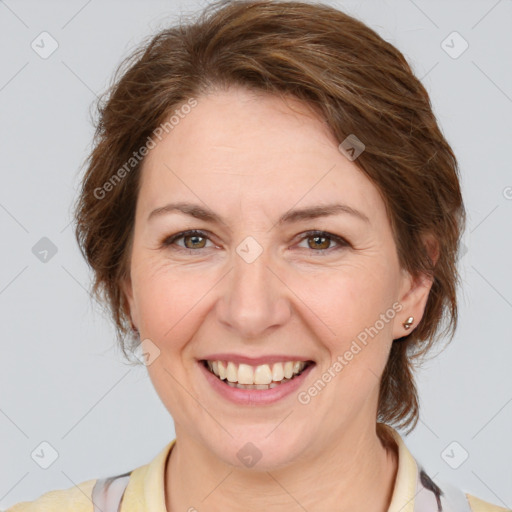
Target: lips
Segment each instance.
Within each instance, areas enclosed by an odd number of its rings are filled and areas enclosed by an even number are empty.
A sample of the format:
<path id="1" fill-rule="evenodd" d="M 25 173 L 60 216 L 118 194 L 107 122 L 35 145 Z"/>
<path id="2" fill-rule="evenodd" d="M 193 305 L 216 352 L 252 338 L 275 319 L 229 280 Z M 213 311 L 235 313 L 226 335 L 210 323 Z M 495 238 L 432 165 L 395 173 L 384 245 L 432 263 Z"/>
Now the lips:
<path id="1" fill-rule="evenodd" d="M 280 401 L 297 392 L 316 365 L 314 361 L 310 360 L 298 361 L 278 361 L 271 364 L 265 363 L 255 366 L 268 366 L 268 369 L 258 370 L 263 375 L 257 376 L 253 367 L 253 382 L 262 376 L 269 381 L 269 369 L 273 380 L 274 365 L 282 366 L 283 374 L 286 363 L 298 363 L 290 379 L 285 377 L 277 381 L 272 380 L 267 384 L 245 384 L 238 382 L 238 374 L 242 365 L 242 380 L 244 380 L 243 373 L 247 370 L 243 368 L 244 363 L 239 363 L 235 365 L 234 361 L 218 359 L 216 360 L 197 360 L 199 369 L 212 389 L 225 399 L 237 405 L 258 406 L 256 405 L 266 406 Z M 236 377 L 232 383 L 227 378 L 227 374 L 224 379 L 214 373 L 214 362 L 217 362 L 217 373 L 219 373 L 219 360 L 224 364 L 227 373 L 228 364 L 232 363 L 236 371 Z M 280 370 L 277 366 L 276 370 L 278 378 Z"/>

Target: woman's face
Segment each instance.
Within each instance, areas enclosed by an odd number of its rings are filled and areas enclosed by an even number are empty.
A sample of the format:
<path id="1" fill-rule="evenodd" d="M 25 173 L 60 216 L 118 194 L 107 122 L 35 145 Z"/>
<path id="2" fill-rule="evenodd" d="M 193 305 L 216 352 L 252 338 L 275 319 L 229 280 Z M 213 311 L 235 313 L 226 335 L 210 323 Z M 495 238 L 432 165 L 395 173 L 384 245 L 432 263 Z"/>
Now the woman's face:
<path id="1" fill-rule="evenodd" d="M 158 394 L 174 420 L 178 438 L 185 437 L 227 463 L 248 467 L 258 459 L 258 467 L 275 468 L 302 457 L 329 451 L 341 434 L 374 432 L 379 383 L 393 339 L 407 334 L 401 323 L 412 315 L 418 323 L 428 294 L 428 283 L 415 283 L 399 266 L 396 248 L 383 202 L 374 184 L 342 152 L 322 121 L 313 116 L 299 100 L 282 101 L 278 97 L 255 95 L 240 88 L 197 98 L 198 104 L 150 151 L 145 159 L 136 213 L 130 280 L 124 283 L 132 318 L 150 355 L 148 372 Z M 310 362 L 303 372 L 287 382 L 281 381 L 296 361 Z M 342 204 L 329 215 L 311 216 L 311 209 Z M 258 383 L 259 389 L 242 389 L 227 384 L 227 380 Z M 212 374 L 202 363 L 207 359 L 220 374 L 225 367 L 226 381 Z M 156 210 L 177 203 L 187 205 L 188 214 L 176 209 Z M 173 235 L 190 230 L 201 231 L 173 239 Z M 354 134 L 364 142 L 364 133 Z"/>

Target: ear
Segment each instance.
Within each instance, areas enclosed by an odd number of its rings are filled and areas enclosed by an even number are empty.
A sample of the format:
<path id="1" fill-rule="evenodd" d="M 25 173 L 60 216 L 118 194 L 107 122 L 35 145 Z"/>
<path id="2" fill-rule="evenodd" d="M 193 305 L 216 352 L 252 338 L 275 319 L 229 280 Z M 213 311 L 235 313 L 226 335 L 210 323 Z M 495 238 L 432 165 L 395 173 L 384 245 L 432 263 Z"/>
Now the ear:
<path id="1" fill-rule="evenodd" d="M 429 295 L 433 282 L 433 277 L 423 273 L 417 276 L 413 276 L 402 268 L 402 281 L 398 301 L 402 305 L 402 309 L 393 327 L 393 339 L 404 337 L 412 332 L 422 319 Z M 439 244 L 433 235 L 427 234 L 422 237 L 423 244 L 435 266 L 439 256 Z M 405 329 L 403 324 L 409 317 L 413 317 L 413 323 L 409 329 Z"/>
<path id="2" fill-rule="evenodd" d="M 138 319 L 137 310 L 134 298 L 133 288 L 131 278 L 131 276 L 127 276 L 121 281 L 120 286 L 121 290 L 125 297 L 129 310 L 129 315 L 131 319 L 132 325 L 134 327 L 138 330 L 139 323 Z"/>

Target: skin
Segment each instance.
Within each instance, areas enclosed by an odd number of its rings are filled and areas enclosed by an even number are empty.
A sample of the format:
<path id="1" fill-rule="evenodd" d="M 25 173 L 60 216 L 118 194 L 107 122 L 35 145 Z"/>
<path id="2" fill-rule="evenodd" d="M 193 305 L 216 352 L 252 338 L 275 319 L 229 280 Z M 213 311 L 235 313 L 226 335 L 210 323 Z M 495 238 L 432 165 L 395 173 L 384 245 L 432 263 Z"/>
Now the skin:
<path id="1" fill-rule="evenodd" d="M 359 168 L 338 150 L 338 143 L 321 120 L 301 101 L 253 93 L 239 87 L 199 96 L 197 106 L 151 150 L 144 161 L 136 213 L 129 279 L 121 284 L 128 299 L 132 321 L 143 340 L 150 339 L 161 352 L 147 368 L 153 385 L 175 423 L 177 442 L 167 462 L 165 477 L 166 506 L 168 511 L 202 510 L 259 511 L 263 510 L 296 511 L 356 510 L 387 511 L 392 494 L 397 468 L 397 453 L 384 448 L 375 431 L 379 383 L 393 340 L 407 333 L 401 324 L 410 316 L 416 318 L 410 333 L 422 316 L 432 281 L 413 278 L 400 268 L 391 228 L 380 193 Z M 307 406 L 298 402 L 296 392 L 271 405 L 234 405 L 211 388 L 197 362 L 208 354 L 223 352 L 249 355 L 298 354 L 317 363 L 299 391 L 307 390 L 347 350 L 360 332 L 371 326 L 398 301 L 402 308 Z M 279 226 L 275 221 L 289 209 L 330 203 L 344 203 L 367 215 L 369 223 L 346 213 Z M 174 201 L 185 201 L 208 207 L 223 217 L 224 223 L 207 222 L 174 212 L 147 220 L 150 211 Z M 235 250 L 247 236 L 252 236 L 264 250 L 250 265 Z M 244 467 L 236 453 L 249 441 L 263 454 L 261 460 L 251 468 Z M 319 250 L 307 230 L 321 230 L 345 238 L 349 246 L 321 240 Z M 181 238 L 167 247 L 161 241 L 188 228 L 206 231 L 208 239 Z"/>

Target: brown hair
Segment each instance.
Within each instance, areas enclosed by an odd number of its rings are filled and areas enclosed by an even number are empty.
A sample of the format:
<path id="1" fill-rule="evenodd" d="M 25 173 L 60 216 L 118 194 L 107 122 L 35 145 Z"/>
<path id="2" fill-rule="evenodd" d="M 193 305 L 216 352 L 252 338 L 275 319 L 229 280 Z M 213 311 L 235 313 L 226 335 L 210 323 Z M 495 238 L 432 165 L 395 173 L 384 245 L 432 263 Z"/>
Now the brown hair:
<path id="1" fill-rule="evenodd" d="M 441 336 L 453 337 L 457 322 L 457 254 L 465 217 L 458 176 L 458 164 L 435 119 L 427 91 L 415 76 L 401 52 L 360 21 L 330 6 L 283 0 L 222 0 L 208 6 L 195 19 L 183 21 L 150 37 L 119 65 L 111 85 L 98 102 L 99 120 L 76 208 L 76 235 L 81 251 L 94 272 L 93 295 L 104 299 L 115 323 L 119 342 L 125 355 L 140 342 L 132 334 L 127 302 L 120 288 L 120 281 L 128 276 L 137 196 L 142 161 L 137 152 L 178 107 L 217 88 L 227 88 L 232 85 L 280 96 L 294 96 L 316 109 L 339 142 L 354 133 L 367 146 L 355 162 L 379 190 L 385 203 L 395 239 L 401 266 L 413 275 L 424 273 L 434 278 L 422 320 L 409 335 L 394 341 L 381 382 L 377 418 L 382 422 L 413 429 L 418 420 L 418 399 L 412 371 L 416 358 L 426 353 Z M 434 266 L 420 237 L 430 233 L 439 243 L 439 258 Z"/>

